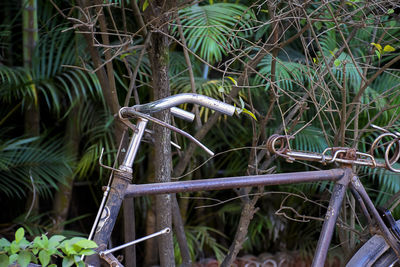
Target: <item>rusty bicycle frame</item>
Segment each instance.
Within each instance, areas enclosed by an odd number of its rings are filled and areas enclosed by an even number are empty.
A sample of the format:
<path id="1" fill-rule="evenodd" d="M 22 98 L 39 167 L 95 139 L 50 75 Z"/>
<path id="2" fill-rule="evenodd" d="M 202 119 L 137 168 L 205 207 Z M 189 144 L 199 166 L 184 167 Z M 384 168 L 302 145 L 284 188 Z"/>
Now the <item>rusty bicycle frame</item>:
<path id="1" fill-rule="evenodd" d="M 374 220 L 387 243 L 393 248 L 398 258 L 400 258 L 400 245 L 381 217 L 367 193 L 358 176 L 351 171 L 354 164 L 375 167 L 384 167 L 391 170 L 393 162 L 397 161 L 398 157 L 390 159 L 387 151 L 385 159 L 387 164 L 378 164 L 371 154 L 361 153 L 349 148 L 329 148 L 321 154 L 293 151 L 288 148 L 289 137 L 285 136 L 273 135 L 268 139 L 267 148 L 270 152 L 283 157 L 288 161 L 299 160 L 309 160 L 324 163 L 340 163 L 339 168 L 327 170 L 274 174 L 257 175 L 170 182 L 165 183 L 131 184 L 132 178 L 132 165 L 140 143 L 146 131 L 147 122 L 152 121 L 184 135 L 194 141 L 193 137 L 171 125 L 159 121 L 149 115 L 164 109 L 171 108 L 182 103 L 193 103 L 205 106 L 231 116 L 235 111 L 234 107 L 210 98 L 193 94 L 180 94 L 152 103 L 120 109 L 120 117 L 136 116 L 138 119 L 136 125 L 130 125 L 134 130 L 124 161 L 118 169 L 114 169 L 114 179 L 104 189 L 104 195 L 102 203 L 89 239 L 94 236 L 94 240 L 99 246 L 97 255 L 93 255 L 87 258 L 86 263 L 90 266 L 99 266 L 99 256 L 111 266 L 123 266 L 110 252 L 135 244 L 143 240 L 170 232 L 170 228 L 162 229 L 158 232 L 139 240 L 133 241 L 113 249 L 106 250 L 106 245 L 113 228 L 123 199 L 148 195 L 228 189 L 248 187 L 278 185 L 310 182 L 331 181 L 334 185 L 315 253 L 312 265 L 316 267 L 324 266 L 330 244 L 346 191 L 350 189 L 361 208 L 368 221 Z M 175 115 L 188 120 L 194 119 L 191 113 L 175 108 L 170 111 Z M 211 154 L 213 153 L 196 140 L 197 144 Z M 400 139 L 394 139 L 389 148 L 393 146 Z"/>

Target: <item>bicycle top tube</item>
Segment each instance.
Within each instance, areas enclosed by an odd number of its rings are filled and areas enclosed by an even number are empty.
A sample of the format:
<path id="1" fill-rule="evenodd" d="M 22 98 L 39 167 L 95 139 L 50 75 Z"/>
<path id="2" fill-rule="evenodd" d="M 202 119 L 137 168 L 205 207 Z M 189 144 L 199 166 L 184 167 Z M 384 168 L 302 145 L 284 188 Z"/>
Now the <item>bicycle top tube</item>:
<path id="1" fill-rule="evenodd" d="M 185 103 L 191 103 L 200 105 L 222 113 L 226 115 L 232 116 L 236 110 L 234 106 L 220 101 L 207 96 L 191 93 L 183 93 L 181 94 L 173 95 L 159 100 L 144 104 L 137 105 L 130 107 L 123 108 L 121 111 L 121 115 L 129 115 L 131 109 L 132 110 L 149 114 L 154 113 Z"/>

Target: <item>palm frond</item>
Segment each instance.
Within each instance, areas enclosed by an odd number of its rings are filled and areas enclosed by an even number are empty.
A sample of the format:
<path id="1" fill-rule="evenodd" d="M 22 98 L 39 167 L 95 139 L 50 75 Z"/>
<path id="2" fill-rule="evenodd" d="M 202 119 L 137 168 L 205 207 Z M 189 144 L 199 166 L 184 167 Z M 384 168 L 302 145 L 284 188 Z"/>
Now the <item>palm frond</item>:
<path id="1" fill-rule="evenodd" d="M 41 194 L 49 196 L 51 188 L 57 188 L 56 184 L 63 181 L 66 176 L 71 174 L 71 168 L 69 164 L 70 159 L 66 157 L 62 148 L 62 142 L 54 138 L 46 139 L 46 137 L 40 138 L 25 138 L 21 137 L 12 139 L 5 141 L 0 139 L 0 191 L 9 196 L 24 197 L 27 191 L 32 190 L 32 183 L 34 183 L 34 187 Z"/>
<path id="2" fill-rule="evenodd" d="M 107 152 L 115 152 L 114 150 L 113 131 L 112 124 L 114 120 L 113 116 L 108 111 L 103 109 L 103 112 L 99 112 L 97 105 L 92 101 L 86 101 L 84 104 L 80 105 L 79 118 L 76 125 L 79 127 L 82 134 L 82 139 L 84 143 L 82 147 L 82 153 L 77 164 L 75 171 L 78 178 L 82 178 L 89 177 L 98 165 L 98 161 L 102 147 L 105 151 L 106 152 L 103 157 L 103 163 L 110 166 L 112 165 L 112 153 Z"/>
<path id="3" fill-rule="evenodd" d="M 298 62 L 293 61 L 291 58 L 288 58 L 288 54 L 285 54 L 286 61 L 282 60 L 279 55 L 276 62 L 276 86 L 284 90 L 294 91 L 305 86 L 309 83 L 309 73 L 313 71 L 306 66 Z M 258 66 L 261 74 L 266 77 L 270 77 L 271 73 L 271 69 L 272 59 L 271 55 L 267 55 L 267 56 L 263 58 Z M 265 90 L 268 90 L 271 86 L 269 82 L 264 80 L 261 76 L 256 76 L 253 83 L 258 85 L 261 84 L 265 85 Z"/>
<path id="4" fill-rule="evenodd" d="M 90 95 L 93 96 L 102 96 L 101 88 L 96 75 L 77 69 L 65 68 L 64 65 L 74 65 L 76 58 L 74 44 L 70 42 L 71 35 L 62 33 L 57 31 L 44 37 L 37 47 L 33 63 L 34 68 L 29 70 L 19 67 L 12 67 L 0 66 L 0 76 L 1 82 L 0 89 L 0 100 L 10 103 L 16 100 L 22 100 L 25 102 L 37 102 L 39 97 L 42 95 L 48 107 L 59 112 L 65 95 L 71 104 L 74 102 L 75 97 L 86 98 Z"/>
<path id="5" fill-rule="evenodd" d="M 223 55 L 226 55 L 227 50 L 238 45 L 238 41 L 235 37 L 232 29 L 236 30 L 238 35 L 242 35 L 247 34 L 251 25 L 251 20 L 255 15 L 243 5 L 227 3 L 217 3 L 212 5 L 194 5 L 179 11 L 179 15 L 181 19 L 183 28 L 184 35 L 188 42 L 188 46 L 193 52 L 198 53 L 205 60 L 212 63 L 221 60 Z"/>
<path id="6" fill-rule="evenodd" d="M 212 235 L 216 235 L 223 238 L 227 237 L 221 232 L 211 227 L 205 226 L 188 226 L 185 228 L 188 241 L 197 253 L 198 254 L 205 250 L 206 247 L 210 248 L 214 253 L 215 256 L 220 263 L 225 258 L 225 254 L 228 250 L 224 246 L 217 242 L 217 239 Z"/>
<path id="7" fill-rule="evenodd" d="M 293 149 L 299 150 L 302 151 L 307 151 L 320 153 L 325 149 L 329 146 L 328 145 L 325 140 L 321 129 L 311 126 L 310 126 L 303 129 L 297 134 L 292 142 Z M 300 127 L 296 127 L 296 129 L 298 128 Z"/>

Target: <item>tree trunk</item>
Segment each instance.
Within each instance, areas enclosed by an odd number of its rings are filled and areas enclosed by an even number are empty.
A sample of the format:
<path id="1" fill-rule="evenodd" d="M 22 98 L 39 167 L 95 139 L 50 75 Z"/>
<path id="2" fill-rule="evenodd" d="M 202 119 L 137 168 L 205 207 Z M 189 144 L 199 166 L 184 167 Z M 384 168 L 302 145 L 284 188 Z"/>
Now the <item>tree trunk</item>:
<path id="1" fill-rule="evenodd" d="M 154 266 L 158 264 L 158 251 L 157 240 L 153 238 L 145 241 L 145 253 L 144 266 Z M 146 235 L 149 235 L 157 231 L 156 228 L 156 217 L 155 212 L 154 205 L 150 205 L 147 211 L 146 218 Z M 155 199 L 156 198 L 151 196 L 152 199 L 150 203 L 154 203 Z"/>
<path id="2" fill-rule="evenodd" d="M 124 237 L 125 243 L 135 240 L 135 225 L 134 202 L 134 198 L 126 198 L 128 199 L 124 199 L 123 203 L 124 225 Z M 124 249 L 125 255 L 125 266 L 128 267 L 136 267 L 136 247 L 137 246 L 133 245 L 128 247 Z"/>
<path id="3" fill-rule="evenodd" d="M 24 67 L 29 70 L 32 66 L 32 60 L 34 53 L 35 48 L 37 44 L 38 38 L 37 8 L 37 0 L 22 0 L 23 12 L 23 53 Z M 24 122 L 25 133 L 30 136 L 40 136 L 40 112 L 38 100 L 38 95 L 35 95 L 34 99 L 27 101 L 27 107 L 25 111 Z M 36 196 L 35 192 L 30 192 L 27 202 L 28 214 L 31 212 L 34 214 L 37 214 L 39 209 L 39 200 Z M 34 183 L 34 177 L 31 178 L 33 179 L 32 183 Z"/>
<path id="4" fill-rule="evenodd" d="M 152 65 L 153 75 L 153 88 L 156 99 L 164 98 L 170 95 L 168 71 L 168 41 L 165 36 L 158 34 L 152 34 L 152 45 L 150 49 L 150 60 Z M 155 134 L 154 138 L 155 144 L 155 156 L 154 160 L 155 168 L 155 178 L 156 182 L 171 182 L 171 176 L 172 164 L 171 157 L 170 132 L 167 128 L 156 125 L 154 126 Z M 172 228 L 172 215 L 171 194 L 156 195 L 156 226 L 158 231 L 167 227 Z M 174 255 L 172 233 L 160 236 L 158 241 L 160 261 L 161 266 L 174 266 Z M 164 111 L 157 115 L 158 119 L 170 123 L 170 111 Z"/>
<path id="5" fill-rule="evenodd" d="M 160 33 L 152 33 L 150 45 L 148 49 L 150 62 L 151 62 L 153 82 L 153 93 L 156 100 L 170 95 L 169 78 L 168 74 L 169 50 L 168 38 L 164 35 Z M 171 182 L 172 163 L 171 158 L 170 131 L 164 127 L 155 125 L 154 129 L 155 155 L 154 159 L 155 171 L 155 182 Z M 168 18 L 165 14 L 169 7 L 172 6 L 174 1 L 152 1 L 147 9 L 146 17 L 148 21 L 154 23 L 154 27 L 165 33 L 168 33 L 167 22 Z M 156 228 L 159 230 L 169 227 L 171 230 L 172 224 L 172 200 L 171 195 L 156 195 Z M 174 252 L 172 232 L 158 237 L 158 243 L 160 262 L 161 266 L 175 266 L 174 257 Z M 170 124 L 170 110 L 157 113 L 157 118 Z M 159 20 L 152 20 L 155 16 Z"/>

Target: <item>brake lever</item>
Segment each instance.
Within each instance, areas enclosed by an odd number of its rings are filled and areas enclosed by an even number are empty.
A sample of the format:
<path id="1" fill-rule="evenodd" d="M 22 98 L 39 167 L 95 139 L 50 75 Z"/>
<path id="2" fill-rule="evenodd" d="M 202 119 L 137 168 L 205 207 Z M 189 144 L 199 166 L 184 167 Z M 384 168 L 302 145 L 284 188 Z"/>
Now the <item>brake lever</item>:
<path id="1" fill-rule="evenodd" d="M 162 121 L 151 116 L 134 110 L 130 110 L 129 113 L 135 116 L 140 117 L 153 122 L 169 129 L 170 130 L 175 131 L 175 132 L 184 136 L 193 142 L 201 148 L 207 153 L 211 156 L 214 156 L 214 153 L 203 144 L 191 135 L 188 133 L 176 127 Z M 122 118 L 121 113 L 123 113 L 123 108 L 121 108 L 119 112 L 119 117 Z"/>
<path id="2" fill-rule="evenodd" d="M 151 136 L 155 133 L 151 130 L 147 129 L 145 129 L 145 133 L 143 137 L 142 141 L 148 143 L 154 143 L 153 137 Z M 137 129 L 135 125 L 133 124 L 127 119 L 122 118 L 119 113 L 119 117 L 122 123 L 124 123 L 126 126 L 134 131 L 138 130 Z M 171 145 L 180 150 L 182 149 L 180 145 L 172 141 L 170 141 Z M 101 164 L 100 165 L 104 167 L 106 167 Z M 107 166 L 105 166 L 108 168 L 111 168 Z"/>
<path id="3" fill-rule="evenodd" d="M 152 135 L 154 134 L 154 131 L 147 129 L 145 129 L 145 135 L 143 141 L 148 141 L 150 143 L 154 143 L 154 140 Z M 182 147 L 176 143 L 172 141 L 170 141 L 170 144 L 176 148 L 180 150 L 182 149 Z"/>

